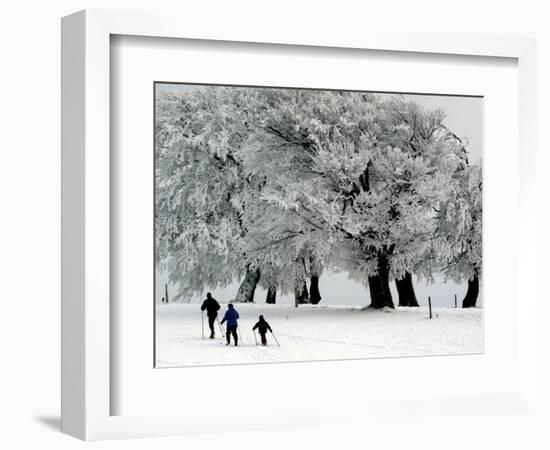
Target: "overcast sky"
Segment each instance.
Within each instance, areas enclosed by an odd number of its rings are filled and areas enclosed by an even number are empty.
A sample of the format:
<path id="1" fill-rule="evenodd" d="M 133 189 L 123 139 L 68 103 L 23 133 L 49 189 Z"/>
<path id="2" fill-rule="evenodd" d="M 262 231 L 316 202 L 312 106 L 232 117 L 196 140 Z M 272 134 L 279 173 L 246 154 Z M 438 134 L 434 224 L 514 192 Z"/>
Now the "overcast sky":
<path id="1" fill-rule="evenodd" d="M 407 99 L 415 101 L 422 106 L 428 109 L 442 108 L 446 113 L 445 125 L 459 137 L 468 141 L 471 158 L 471 162 L 480 162 L 482 157 L 483 135 L 483 99 L 479 97 L 468 97 L 437 95 L 413 94 L 404 94 Z M 321 303 L 357 305 L 366 305 L 370 302 L 366 288 L 348 279 L 345 273 L 329 273 L 323 275 L 320 280 L 320 288 L 323 299 Z M 415 286 L 418 299 L 421 305 L 427 304 L 427 299 L 430 295 L 435 306 L 454 306 L 454 294 L 458 296 L 459 304 L 466 291 L 466 283 L 457 284 L 440 279 L 434 284 L 427 284 L 416 281 Z M 183 93 L 205 88 L 200 85 L 172 84 L 157 84 L 157 93 L 164 92 Z M 237 282 L 232 285 L 220 290 L 211 290 L 214 297 L 224 303 L 234 298 L 238 288 Z M 166 274 L 157 273 L 156 287 L 157 301 L 164 295 L 164 285 L 167 281 Z M 258 288 L 256 292 L 256 302 L 265 302 L 266 291 Z M 291 296 L 277 298 L 277 303 L 293 303 L 295 299 Z M 174 286 L 168 285 L 169 296 L 174 296 L 176 291 Z M 397 294 L 394 283 L 392 283 L 392 293 L 397 304 Z M 205 294 L 193 298 L 191 302 L 199 302 L 204 298 Z M 395 94 L 380 93 L 381 97 Z M 482 304 L 482 297 L 480 292 L 479 304 Z"/>

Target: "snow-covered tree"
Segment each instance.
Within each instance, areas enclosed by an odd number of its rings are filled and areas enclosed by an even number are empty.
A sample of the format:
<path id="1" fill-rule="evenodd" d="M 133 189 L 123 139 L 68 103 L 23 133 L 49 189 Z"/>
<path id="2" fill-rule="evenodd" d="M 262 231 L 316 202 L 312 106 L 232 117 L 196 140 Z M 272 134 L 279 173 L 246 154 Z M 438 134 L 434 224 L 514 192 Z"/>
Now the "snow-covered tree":
<path id="1" fill-rule="evenodd" d="M 399 306 L 418 306 L 412 280 L 412 272 L 431 281 L 432 275 L 438 271 L 438 266 L 434 264 L 432 239 L 435 231 L 435 227 L 433 210 L 437 208 L 439 203 L 446 200 L 445 191 L 455 172 L 467 164 L 465 147 L 459 139 L 447 129 L 444 123 L 445 115 L 442 110 L 425 110 L 413 101 L 405 101 L 401 96 L 390 100 L 386 104 L 389 109 L 389 117 L 392 124 L 385 139 L 388 144 L 401 149 L 418 164 L 425 164 L 424 173 L 413 173 L 407 170 L 397 169 L 405 176 L 395 193 L 410 202 L 414 197 L 421 207 L 416 209 L 416 217 L 424 222 L 424 229 L 417 228 L 417 233 L 399 233 L 406 237 L 405 241 L 396 246 L 392 259 L 392 268 L 399 297 Z M 421 181 L 422 191 L 418 191 L 411 181 Z"/>
<path id="2" fill-rule="evenodd" d="M 159 261 L 168 272 L 171 280 L 179 285 L 182 295 L 188 296 L 205 290 L 228 285 L 247 269 L 241 253 L 243 235 L 242 220 L 246 182 L 235 154 L 247 134 L 245 121 L 234 106 L 234 102 L 238 101 L 238 95 L 225 89 L 208 89 L 188 93 L 178 98 L 168 94 L 159 96 L 157 104 L 156 148 L 156 226 L 157 256 Z"/>
<path id="3" fill-rule="evenodd" d="M 275 302 L 277 286 L 288 290 L 290 273 L 295 273 L 296 261 L 302 257 L 297 254 L 290 256 L 282 263 L 270 248 L 264 256 L 248 242 L 255 232 L 247 228 L 255 222 L 249 218 L 263 216 L 264 212 L 255 200 L 261 192 L 265 181 L 262 177 L 254 177 L 243 171 L 242 157 L 260 143 L 255 133 L 262 129 L 260 121 L 263 97 L 260 91 L 243 88 L 208 88 L 176 96 L 166 94 L 158 97 L 156 131 L 157 153 L 156 221 L 157 257 L 169 274 L 171 280 L 179 285 L 182 295 L 189 296 L 209 288 L 228 285 L 241 275 L 243 280 L 236 294 L 235 301 L 253 301 L 257 284 L 261 279 L 268 292 L 267 302 Z M 316 264 L 307 267 L 315 267 L 317 277 L 322 273 Z M 269 177 L 270 169 L 264 165 L 264 173 Z"/>
<path id="4" fill-rule="evenodd" d="M 308 147 L 313 144 L 306 136 L 294 134 L 297 129 L 300 134 L 299 121 L 310 120 L 303 108 L 307 105 L 308 91 L 300 91 L 269 89 L 260 89 L 256 91 L 258 102 L 264 106 L 257 111 L 256 131 L 247 148 L 243 147 L 242 157 L 249 177 L 254 182 L 262 185 L 262 190 L 257 192 L 246 211 L 248 233 L 247 237 L 248 253 L 254 257 L 254 264 L 262 268 L 262 284 L 272 288 L 277 287 L 285 292 L 294 292 L 296 303 L 318 303 L 321 299 L 318 282 L 323 270 L 323 263 L 332 239 L 329 231 L 320 224 L 312 223 L 302 209 L 289 205 L 285 197 L 294 187 L 310 189 L 306 186 L 310 177 L 307 173 Z M 307 279 L 312 281 L 308 292 Z"/>
<path id="5" fill-rule="evenodd" d="M 443 273 L 448 277 L 458 282 L 468 280 L 468 288 L 462 303 L 464 308 L 476 306 L 482 272 L 482 173 L 480 165 L 470 165 L 457 173 L 453 183 L 448 186 L 446 201 L 442 202 L 438 214 L 438 224 L 437 235 L 439 239 L 438 257 L 443 267 Z"/>
<path id="6" fill-rule="evenodd" d="M 410 271 L 432 272 L 434 264 L 424 262 L 430 248 L 429 239 L 435 229 L 433 208 L 440 200 L 441 189 L 454 173 L 455 167 L 461 160 L 460 149 L 442 124 L 443 116 L 439 111 L 423 113 L 415 104 L 402 101 L 383 102 L 374 95 L 345 92 L 267 90 L 259 134 L 261 142 L 245 159 L 247 170 L 254 176 L 264 177 L 266 183 L 259 201 L 276 206 L 283 219 L 278 221 L 268 220 L 269 229 L 260 229 L 258 236 L 272 236 L 277 244 L 285 229 L 293 241 L 283 243 L 286 249 L 298 239 L 321 254 L 322 264 L 347 271 L 352 278 L 369 285 L 371 296 L 371 304 L 375 307 L 393 306 L 389 285 L 390 278 L 404 279 L 413 295 Z M 301 273 L 308 272 L 303 263 L 308 257 L 302 253 L 294 268 L 294 279 L 299 290 L 305 294 Z M 263 172 L 267 167 L 271 171 L 269 177 Z M 292 221 L 291 216 L 297 216 L 301 221 Z M 295 228 L 288 230 L 288 223 L 293 223 Z M 255 227 L 262 223 L 255 218 Z"/>
<path id="7" fill-rule="evenodd" d="M 452 279 L 468 278 L 474 292 L 481 268 L 480 242 L 481 238 L 481 178 L 475 183 L 475 169 L 468 165 L 465 145 L 444 126 L 442 111 L 426 111 L 400 97 L 385 101 L 377 95 L 349 92 L 280 89 L 208 88 L 177 97 L 160 97 L 157 110 L 157 246 L 159 259 L 169 270 L 172 281 L 178 281 L 187 295 L 243 279 L 236 300 L 251 301 L 258 283 L 268 290 L 267 303 L 275 303 L 277 291 L 295 294 L 296 304 L 320 302 L 319 277 L 325 268 L 348 272 L 349 276 L 369 287 L 372 307 L 394 307 L 388 283 L 395 279 L 401 306 L 417 306 L 411 274 L 429 279 L 442 270 Z"/>

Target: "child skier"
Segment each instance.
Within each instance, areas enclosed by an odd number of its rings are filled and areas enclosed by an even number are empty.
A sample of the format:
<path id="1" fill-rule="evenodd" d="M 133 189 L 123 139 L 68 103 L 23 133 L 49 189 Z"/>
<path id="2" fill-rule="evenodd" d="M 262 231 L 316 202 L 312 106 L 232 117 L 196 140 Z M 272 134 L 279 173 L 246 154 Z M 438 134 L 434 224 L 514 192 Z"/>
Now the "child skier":
<path id="1" fill-rule="evenodd" d="M 271 332 L 272 334 L 272 330 L 268 322 L 264 319 L 263 315 L 260 315 L 259 318 L 258 322 L 254 325 L 253 330 L 259 329 L 258 330 L 261 338 L 261 342 L 264 347 L 267 343 L 266 336 L 267 331 Z"/>

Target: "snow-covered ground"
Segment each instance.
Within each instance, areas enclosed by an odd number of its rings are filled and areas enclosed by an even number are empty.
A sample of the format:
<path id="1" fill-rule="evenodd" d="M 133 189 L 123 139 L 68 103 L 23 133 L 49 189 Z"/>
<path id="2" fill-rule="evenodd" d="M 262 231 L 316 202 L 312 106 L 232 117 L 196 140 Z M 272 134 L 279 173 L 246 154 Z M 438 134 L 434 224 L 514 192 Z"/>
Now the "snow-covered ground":
<path id="1" fill-rule="evenodd" d="M 201 313 L 198 304 L 157 304 L 156 315 L 156 355 L 157 367 L 176 367 L 187 366 L 345 359 L 380 357 L 413 356 L 482 353 L 483 349 L 482 309 L 468 309 L 434 308 L 432 320 L 428 319 L 428 308 L 397 308 L 393 310 L 362 310 L 358 307 L 308 305 L 297 308 L 287 305 L 235 304 L 240 316 L 239 327 L 241 338 L 238 347 L 227 346 L 216 323 L 216 340 L 201 339 Z M 268 347 L 256 346 L 252 327 L 261 313 L 272 327 L 280 348 L 268 332 Z M 219 316 L 220 320 L 228 305 L 223 304 Z M 204 323 L 206 337 L 209 333 L 206 317 Z"/>

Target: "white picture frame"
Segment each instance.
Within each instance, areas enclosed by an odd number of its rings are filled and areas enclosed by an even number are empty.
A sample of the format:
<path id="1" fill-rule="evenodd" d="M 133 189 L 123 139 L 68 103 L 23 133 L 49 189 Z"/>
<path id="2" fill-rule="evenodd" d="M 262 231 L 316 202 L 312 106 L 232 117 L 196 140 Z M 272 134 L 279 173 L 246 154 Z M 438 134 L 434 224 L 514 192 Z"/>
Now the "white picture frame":
<path id="1" fill-rule="evenodd" d="M 534 176 L 535 164 L 535 46 L 533 39 L 426 33 L 399 33 L 380 30 L 340 30 L 336 33 L 310 28 L 282 30 L 263 22 L 236 28 L 231 24 L 170 15 L 87 10 L 62 18 L 62 380 L 62 431 L 85 440 L 155 436 L 242 429 L 262 429 L 265 417 L 251 416 L 241 410 L 239 424 L 224 422 L 216 412 L 207 422 L 202 414 L 169 414 L 111 415 L 111 395 L 113 388 L 110 377 L 111 335 L 115 326 L 110 317 L 111 282 L 110 277 L 110 182 L 113 176 L 110 169 L 110 36 L 117 35 L 293 45 L 339 49 L 364 49 L 385 51 L 511 58 L 517 60 L 519 81 L 519 174 L 518 211 L 522 217 L 519 226 L 516 261 L 536 261 Z M 436 399 L 440 413 L 469 414 L 474 410 L 494 414 L 505 408 L 521 411 L 536 407 L 536 287 L 525 282 L 522 300 L 524 306 L 517 313 L 519 375 L 515 391 L 488 395 L 480 394 Z M 282 405 L 269 412 L 269 427 L 296 426 L 380 414 L 392 417 L 392 402 L 345 402 L 325 408 L 318 404 L 287 407 Z M 517 280 L 528 280 L 533 268 L 517 263 Z M 412 414 L 422 406 L 410 400 L 405 407 Z"/>

